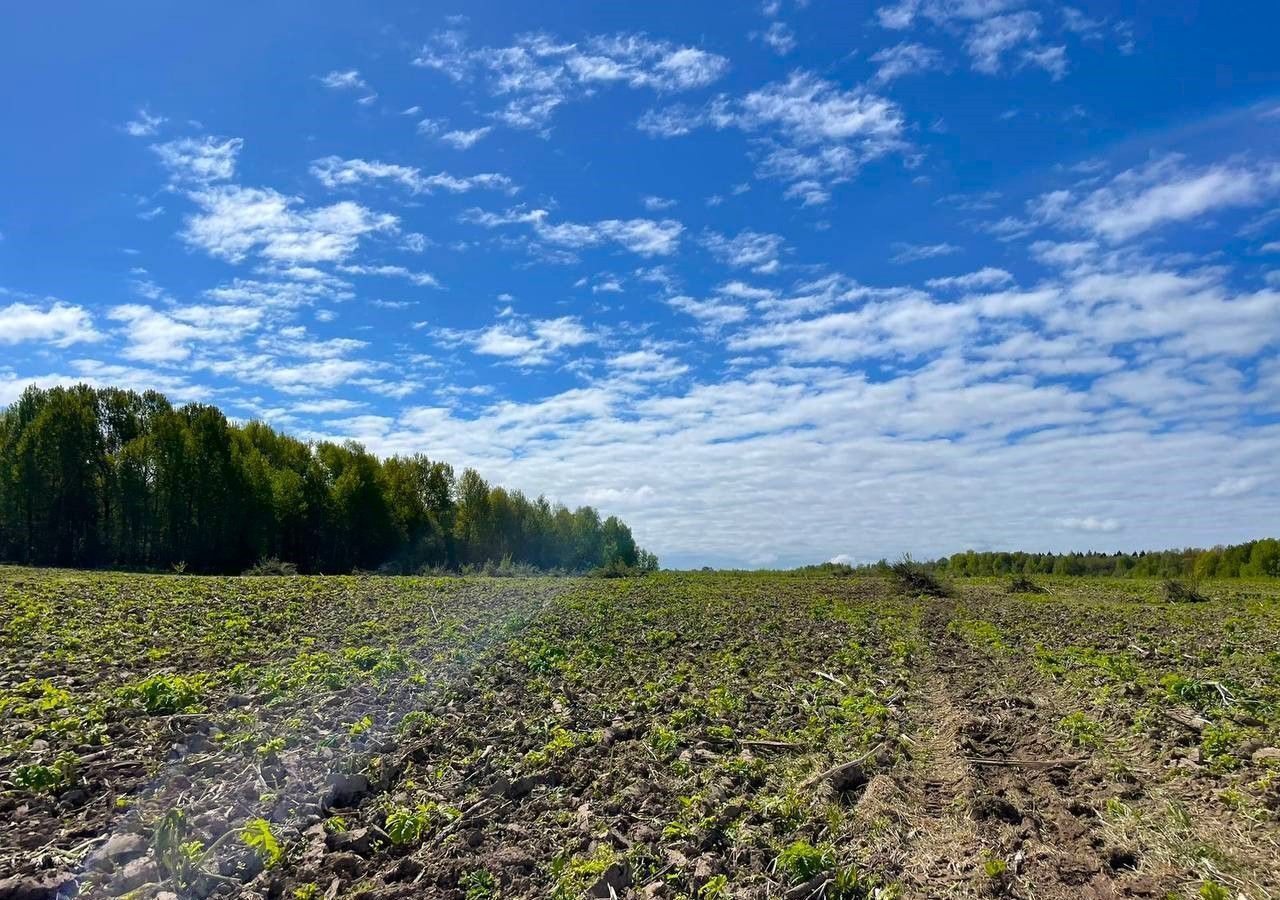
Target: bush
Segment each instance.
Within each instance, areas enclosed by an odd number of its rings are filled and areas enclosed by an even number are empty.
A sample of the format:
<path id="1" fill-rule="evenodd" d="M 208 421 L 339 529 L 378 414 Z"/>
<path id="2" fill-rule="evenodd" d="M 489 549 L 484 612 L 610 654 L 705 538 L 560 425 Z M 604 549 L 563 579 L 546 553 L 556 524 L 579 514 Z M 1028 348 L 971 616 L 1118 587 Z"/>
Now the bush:
<path id="1" fill-rule="evenodd" d="M 639 569 L 629 566 L 619 558 L 615 558 L 605 565 L 598 567 L 590 572 L 593 577 L 612 578 L 632 577 L 643 574 Z"/>
<path id="2" fill-rule="evenodd" d="M 244 576 L 296 576 L 298 572 L 296 565 L 292 562 L 284 561 L 274 557 L 260 559 L 258 563 L 242 572 Z"/>
<path id="3" fill-rule="evenodd" d="M 1177 603 L 1200 602 L 1205 602 L 1208 598 L 1199 592 L 1198 583 L 1194 580 L 1165 579 L 1162 587 L 1164 599 L 1169 602 Z"/>
<path id="4" fill-rule="evenodd" d="M 1007 593 L 1045 594 L 1049 591 L 1026 576 L 1014 576 L 1007 587 Z"/>
<path id="5" fill-rule="evenodd" d="M 543 573 L 535 566 L 528 563 L 515 563 L 510 555 L 505 555 L 496 565 L 492 560 L 486 561 L 480 573 L 492 577 L 532 577 Z"/>
<path id="6" fill-rule="evenodd" d="M 889 568 L 889 574 L 901 589 L 908 592 L 935 597 L 949 596 L 951 592 L 949 588 L 935 577 L 932 573 L 908 554 Z"/>

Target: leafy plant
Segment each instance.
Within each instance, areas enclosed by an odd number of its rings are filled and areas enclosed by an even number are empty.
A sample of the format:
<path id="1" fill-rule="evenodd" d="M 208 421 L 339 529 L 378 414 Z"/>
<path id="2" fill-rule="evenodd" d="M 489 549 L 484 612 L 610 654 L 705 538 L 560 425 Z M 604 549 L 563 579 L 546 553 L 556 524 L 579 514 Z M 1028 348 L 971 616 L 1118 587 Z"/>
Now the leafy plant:
<path id="1" fill-rule="evenodd" d="M 793 883 L 798 884 L 807 881 L 832 866 L 834 862 L 834 852 L 830 845 L 815 846 L 803 840 L 797 840 L 781 851 L 774 861 L 774 868 L 781 875 Z"/>
<path id="2" fill-rule="evenodd" d="M 425 805 L 414 808 L 404 807 L 395 807 L 387 813 L 384 824 L 386 832 L 394 844 L 400 846 L 420 843 L 432 823 L 430 811 Z"/>
<path id="3" fill-rule="evenodd" d="M 73 753 L 63 753 L 50 766 L 39 763 L 20 765 L 13 770 L 10 780 L 14 787 L 37 794 L 53 793 L 66 787 L 74 780 L 79 758 Z"/>
<path id="4" fill-rule="evenodd" d="M 601 844 L 592 854 L 585 856 L 572 856 L 561 854 L 554 858 L 548 870 L 553 883 L 551 894 L 552 900 L 579 900 L 583 892 L 612 866 L 618 859 L 616 852 L 609 845 Z"/>
<path id="5" fill-rule="evenodd" d="M 1104 734 L 1103 726 L 1098 722 L 1081 711 L 1074 711 L 1061 719 L 1060 726 L 1072 743 L 1080 747 L 1095 748 L 1101 746 Z"/>
<path id="6" fill-rule="evenodd" d="M 698 900 L 725 900 L 729 897 L 728 888 L 728 877 L 723 874 L 717 874 L 708 879 L 698 890 Z"/>
<path id="7" fill-rule="evenodd" d="M 150 715 L 167 715 L 180 713 L 198 708 L 203 700 L 203 695 L 208 683 L 208 678 L 199 675 L 187 676 L 176 674 L 157 674 L 120 689 L 121 700 L 140 704 Z"/>
<path id="8" fill-rule="evenodd" d="M 497 896 L 497 882 L 493 874 L 486 869 L 480 868 L 466 873 L 459 879 L 459 885 L 464 891 L 464 900 L 489 900 Z"/>
<path id="9" fill-rule="evenodd" d="M 267 868 L 272 868 L 280 862 L 283 856 L 283 851 L 268 822 L 264 819 L 259 818 L 250 821 L 245 825 L 240 835 L 243 842 L 257 853 Z"/>
<path id="10" fill-rule="evenodd" d="M 1206 726 L 1201 734 L 1201 749 L 1204 760 L 1212 770 L 1220 773 L 1230 771 L 1238 767 L 1240 763 L 1234 752 L 1242 737 L 1241 730 L 1227 723 L 1219 723 Z"/>
<path id="11" fill-rule="evenodd" d="M 673 756 L 678 748 L 678 736 L 673 730 L 657 725 L 649 734 L 649 744 L 659 756 L 666 757 Z"/>
<path id="12" fill-rule="evenodd" d="M 1231 895 L 1227 888 L 1210 879 L 1206 879 L 1199 888 L 1198 895 L 1201 900 L 1231 900 Z"/>

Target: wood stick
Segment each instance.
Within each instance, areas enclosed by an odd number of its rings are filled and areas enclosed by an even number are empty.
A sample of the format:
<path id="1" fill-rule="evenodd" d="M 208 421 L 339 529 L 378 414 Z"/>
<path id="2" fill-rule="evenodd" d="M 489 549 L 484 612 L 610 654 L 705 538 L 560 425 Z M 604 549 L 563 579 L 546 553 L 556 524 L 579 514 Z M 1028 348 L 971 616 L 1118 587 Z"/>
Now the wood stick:
<path id="1" fill-rule="evenodd" d="M 836 676 L 821 670 L 816 669 L 812 670 L 812 674 L 816 675 L 840 686 L 847 689 L 849 684 Z"/>
<path id="2" fill-rule="evenodd" d="M 964 760 L 974 765 L 1022 767 L 1037 767 L 1052 768 L 1060 766 L 1071 766 L 1079 764 L 1085 760 L 1077 758 L 1066 758 L 1043 760 L 1015 758 L 970 757 L 966 756 Z"/>
<path id="3" fill-rule="evenodd" d="M 822 782 L 835 777 L 860 766 L 880 751 L 885 746 L 882 742 L 857 759 L 836 765 L 808 779 L 800 785 L 801 789 L 808 789 Z"/>

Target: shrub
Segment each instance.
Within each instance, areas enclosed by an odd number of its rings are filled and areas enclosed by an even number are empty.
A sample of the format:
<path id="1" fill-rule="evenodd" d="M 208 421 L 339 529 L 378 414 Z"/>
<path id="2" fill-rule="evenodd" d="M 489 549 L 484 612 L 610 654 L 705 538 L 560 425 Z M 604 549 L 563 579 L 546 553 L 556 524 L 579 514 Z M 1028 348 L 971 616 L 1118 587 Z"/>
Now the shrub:
<path id="1" fill-rule="evenodd" d="M 295 576 L 299 573 L 296 566 L 293 562 L 283 561 L 274 557 L 261 559 L 254 565 L 242 572 L 244 576 Z"/>
<path id="2" fill-rule="evenodd" d="M 934 574 L 907 554 L 889 568 L 890 576 L 903 591 L 935 597 L 950 596 L 950 589 L 936 578 Z"/>
<path id="3" fill-rule="evenodd" d="M 1198 602 L 1203 602 L 1209 599 L 1199 592 L 1198 583 L 1194 580 L 1165 579 L 1162 587 L 1164 599 L 1169 602 L 1177 603 Z"/>
<path id="4" fill-rule="evenodd" d="M 622 559 L 616 557 L 604 565 L 592 570 L 590 574 L 594 577 L 609 578 L 619 578 L 636 576 L 642 573 L 635 568 L 627 565 Z"/>
<path id="5" fill-rule="evenodd" d="M 1018 575 L 1013 577 L 1007 588 L 1008 593 L 1044 594 L 1048 593 L 1047 589 L 1025 576 Z"/>

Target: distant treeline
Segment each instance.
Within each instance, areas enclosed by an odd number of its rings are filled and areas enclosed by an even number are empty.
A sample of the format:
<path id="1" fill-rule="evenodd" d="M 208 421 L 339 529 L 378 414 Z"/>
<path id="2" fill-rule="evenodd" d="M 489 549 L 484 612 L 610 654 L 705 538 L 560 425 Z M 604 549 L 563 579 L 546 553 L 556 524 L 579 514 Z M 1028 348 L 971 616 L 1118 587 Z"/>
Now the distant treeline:
<path id="1" fill-rule="evenodd" d="M 1280 576 L 1280 539 L 1263 539 L 1236 545 L 1199 549 L 1107 553 L 1095 552 L 1048 553 L 967 551 L 936 560 L 918 563 L 921 567 L 937 574 L 957 576 L 1045 575 L 1186 578 L 1220 578 Z M 888 562 L 882 561 L 862 569 L 887 568 Z"/>
<path id="2" fill-rule="evenodd" d="M 452 466 L 420 454 L 380 459 L 355 443 L 306 443 L 277 432 L 261 422 L 232 425 L 216 407 L 197 403 L 175 408 L 162 394 L 80 387 L 26 390 L 17 402 L 0 413 L 0 560 L 40 565 L 158 569 L 182 568 L 206 573 L 238 573 L 266 559 L 284 560 L 305 572 L 344 573 L 359 569 L 399 572 L 491 566 L 505 560 L 505 568 L 619 573 L 657 568 L 657 558 L 638 547 L 626 523 L 585 506 L 575 510 L 491 485 L 469 468 L 456 478 Z"/>

